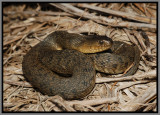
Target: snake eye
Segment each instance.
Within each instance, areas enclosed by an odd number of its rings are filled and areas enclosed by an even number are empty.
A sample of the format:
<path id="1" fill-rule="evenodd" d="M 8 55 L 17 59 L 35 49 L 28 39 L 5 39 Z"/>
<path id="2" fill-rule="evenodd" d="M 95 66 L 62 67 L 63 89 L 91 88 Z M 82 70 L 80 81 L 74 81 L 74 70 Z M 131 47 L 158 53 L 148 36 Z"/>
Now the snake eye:
<path id="1" fill-rule="evenodd" d="M 99 43 L 101 46 L 104 42 L 103 41 L 99 41 Z"/>

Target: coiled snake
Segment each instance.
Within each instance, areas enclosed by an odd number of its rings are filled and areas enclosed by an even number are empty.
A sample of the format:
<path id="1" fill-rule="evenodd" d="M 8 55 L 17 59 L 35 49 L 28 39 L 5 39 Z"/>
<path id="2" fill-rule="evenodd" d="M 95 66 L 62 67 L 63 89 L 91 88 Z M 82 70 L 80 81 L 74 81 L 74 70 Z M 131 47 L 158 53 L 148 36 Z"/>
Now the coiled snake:
<path id="1" fill-rule="evenodd" d="M 134 66 L 123 76 L 126 76 L 135 73 L 139 64 L 140 52 L 137 46 L 129 45 L 125 43 L 117 41 L 113 41 L 109 38 L 104 36 L 98 36 L 96 35 L 88 36 L 77 34 L 69 33 L 65 31 L 57 31 L 50 34 L 42 41 L 33 47 L 24 57 L 22 64 L 22 68 L 25 78 L 37 89 L 44 94 L 51 95 L 59 95 L 66 99 L 76 99 L 83 98 L 91 92 L 95 85 L 95 78 L 96 70 L 107 73 L 114 74 L 121 73 L 125 71 L 133 62 Z M 101 52 L 109 49 L 109 52 Z"/>

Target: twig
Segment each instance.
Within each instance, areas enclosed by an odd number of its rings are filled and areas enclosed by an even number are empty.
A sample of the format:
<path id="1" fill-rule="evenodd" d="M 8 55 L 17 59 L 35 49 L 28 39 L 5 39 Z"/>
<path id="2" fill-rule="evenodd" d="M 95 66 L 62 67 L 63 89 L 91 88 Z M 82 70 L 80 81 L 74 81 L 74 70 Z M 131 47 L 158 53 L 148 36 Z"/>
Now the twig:
<path id="1" fill-rule="evenodd" d="M 93 107 L 89 105 L 77 104 L 75 104 L 74 107 L 77 111 L 85 112 L 89 112 L 92 111 L 97 112 L 97 110 Z"/>
<path id="2" fill-rule="evenodd" d="M 153 79 L 157 77 L 156 74 L 156 69 L 148 72 L 146 72 L 142 74 L 136 74 L 132 76 L 123 77 L 113 78 L 103 78 L 105 77 L 96 78 L 96 83 L 112 82 L 119 81 L 135 80 L 152 79 Z"/>
<path id="3" fill-rule="evenodd" d="M 8 12 L 4 12 L 4 14 L 9 15 L 13 15 L 18 14 L 18 13 L 22 15 L 26 14 L 29 15 L 34 15 L 32 14 L 37 15 L 46 15 L 55 16 L 59 15 L 64 16 L 70 16 L 72 15 L 65 12 L 58 12 L 44 11 L 26 11 L 20 12 L 22 11 L 17 12 L 13 11 L 6 11 Z"/>
<path id="4" fill-rule="evenodd" d="M 120 3 L 122 4 L 118 7 L 120 8 L 115 9 L 117 10 L 120 10 L 125 4 L 126 3 Z"/>
<path id="5" fill-rule="evenodd" d="M 128 83 L 118 87 L 118 90 L 121 90 L 132 86 L 138 84 L 143 84 L 149 82 L 149 80 L 146 80 L 142 81 L 138 81 L 130 82 L 126 82 Z"/>
<path id="6" fill-rule="evenodd" d="M 135 33 L 133 33 L 136 37 L 139 42 L 141 47 L 142 47 L 143 51 L 146 49 L 146 46 L 143 40 L 143 38 L 139 32 L 135 31 L 133 32 Z"/>
<path id="7" fill-rule="evenodd" d="M 84 11 L 79 9 L 75 7 L 70 4 L 59 4 L 49 3 L 54 6 L 55 6 L 64 11 L 70 13 L 74 15 L 78 16 L 82 17 L 81 16 L 95 21 L 95 22 L 107 25 L 114 27 L 126 27 L 132 29 L 140 29 L 140 28 L 145 31 L 149 29 L 149 31 L 156 31 L 156 25 L 150 24 L 141 23 L 127 22 L 123 22 L 119 20 L 111 19 L 107 18 L 103 16 L 97 16 L 93 14 L 92 14 L 85 12 L 84 14 Z"/>
<path id="8" fill-rule="evenodd" d="M 122 12 L 120 11 L 116 11 L 104 8 L 99 7 L 86 4 L 78 4 L 79 7 L 88 8 L 94 10 L 100 11 L 105 13 L 114 15 L 124 17 L 122 18 L 131 19 L 137 21 L 143 22 L 147 23 L 156 24 L 156 19 L 145 17 L 140 16 L 129 13 Z"/>
<path id="9" fill-rule="evenodd" d="M 19 24 L 13 25 L 9 28 L 12 29 L 23 27 L 26 27 L 34 24 L 32 23 L 21 23 L 23 24 Z M 33 19 L 33 18 L 32 17 L 32 19 Z"/>
<path id="10" fill-rule="evenodd" d="M 145 14 L 145 10 L 143 9 L 139 3 L 133 3 L 139 10 Z"/>
<path id="11" fill-rule="evenodd" d="M 4 42 L 3 46 L 5 46 L 11 44 L 11 43 L 16 41 L 22 38 L 23 35 L 19 35 L 21 36 L 16 36 L 12 39 L 8 41 Z"/>
<path id="12" fill-rule="evenodd" d="M 73 106 L 73 105 L 77 104 L 87 106 L 100 105 L 98 104 L 111 103 L 118 102 L 118 98 L 117 97 L 107 98 L 98 99 L 86 100 L 79 101 L 75 100 L 71 101 L 67 101 L 63 100 L 64 99 L 59 96 L 58 95 L 48 98 L 48 100 L 54 103 L 56 103 L 64 107 L 66 110 L 71 111 L 76 111 L 72 108 Z"/>
<path id="13" fill-rule="evenodd" d="M 8 80 L 4 80 L 3 84 L 4 83 L 12 85 L 20 86 L 24 87 L 28 87 L 28 88 L 32 87 L 28 82 L 24 82 L 14 81 Z"/>
<path id="14" fill-rule="evenodd" d="M 129 30 L 125 28 L 122 30 L 124 30 L 130 40 L 130 41 L 138 46 L 139 46 L 138 43 L 138 42 L 135 37 L 131 35 Z M 140 49 L 140 48 L 139 47 L 139 49 Z"/>
<path id="15" fill-rule="evenodd" d="M 144 112 L 146 112 L 152 110 L 156 107 L 157 103 L 157 100 L 154 100 L 154 102 L 146 107 L 143 111 Z"/>
<path id="16" fill-rule="evenodd" d="M 149 88 L 142 94 L 133 99 L 125 104 L 124 103 L 119 105 L 119 106 L 121 109 L 121 111 L 135 111 L 139 109 L 141 108 L 139 107 L 143 107 L 141 106 L 149 100 L 155 97 L 156 95 L 156 84 L 154 85 Z"/>
<path id="17" fill-rule="evenodd" d="M 66 111 L 74 111 L 72 112 L 76 111 L 69 105 L 67 103 L 64 99 L 63 101 L 63 98 L 57 95 L 56 96 L 50 97 L 48 100 L 53 103 L 55 103 L 64 108 L 65 108 Z"/>
<path id="18" fill-rule="evenodd" d="M 75 104 L 80 104 L 83 105 L 81 104 L 86 105 L 92 105 L 90 106 L 95 105 L 99 105 L 100 104 L 109 103 L 118 102 L 118 98 L 117 97 L 113 97 L 111 98 L 107 98 L 95 99 L 89 100 L 75 101 L 66 101 L 67 103 L 73 106 Z"/>

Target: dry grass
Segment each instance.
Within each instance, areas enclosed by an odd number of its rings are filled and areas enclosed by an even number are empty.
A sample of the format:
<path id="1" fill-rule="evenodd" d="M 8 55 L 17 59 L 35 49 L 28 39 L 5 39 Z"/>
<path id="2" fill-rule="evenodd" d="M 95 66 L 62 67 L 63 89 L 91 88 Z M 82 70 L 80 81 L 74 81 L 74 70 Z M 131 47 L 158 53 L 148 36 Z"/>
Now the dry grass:
<path id="1" fill-rule="evenodd" d="M 55 112 L 72 111 L 76 112 L 79 111 L 107 112 L 116 111 L 137 111 L 146 112 L 150 111 L 155 112 L 157 111 L 156 72 L 157 65 L 156 44 L 157 43 L 156 38 L 157 37 L 156 30 L 156 12 L 157 6 L 153 3 L 109 3 L 73 4 L 53 4 L 46 3 L 38 4 L 9 4 L 5 3 L 3 6 L 3 112 L 12 111 L 16 112 L 19 111 L 57 111 Z M 70 32 L 79 33 L 86 32 L 89 34 L 96 33 L 99 35 L 106 35 L 114 40 L 119 40 L 124 42 L 137 44 L 141 52 L 141 61 L 138 70 L 135 75 L 123 78 L 116 78 L 120 75 L 113 75 L 110 77 L 100 73 L 97 73 L 96 86 L 90 95 L 81 100 L 67 101 L 58 96 L 49 97 L 38 92 L 27 82 L 23 76 L 22 69 L 22 64 L 23 56 L 36 44 L 42 40 L 50 33 L 57 30 L 67 30 Z M 148 37 L 149 42 L 143 37 L 140 30 L 144 30 Z"/>

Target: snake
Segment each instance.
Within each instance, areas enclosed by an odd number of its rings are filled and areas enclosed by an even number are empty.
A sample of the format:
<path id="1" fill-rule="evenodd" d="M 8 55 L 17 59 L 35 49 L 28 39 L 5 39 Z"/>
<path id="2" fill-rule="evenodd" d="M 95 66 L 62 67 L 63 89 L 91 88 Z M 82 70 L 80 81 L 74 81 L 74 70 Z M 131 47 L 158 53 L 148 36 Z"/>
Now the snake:
<path id="1" fill-rule="evenodd" d="M 109 74 L 115 74 L 122 73 L 133 64 L 129 71 L 122 76 L 127 76 L 135 73 L 138 67 L 140 59 L 140 53 L 139 48 L 135 45 L 130 45 L 126 43 L 118 41 L 114 41 L 110 38 L 106 36 L 92 35 L 86 35 L 74 33 L 69 33 L 66 31 L 55 31 L 50 34 L 42 41 L 37 44 L 33 47 L 28 52 L 24 57 L 22 63 L 22 68 L 25 79 L 30 82 L 33 87 L 40 92 L 45 95 L 52 96 L 58 95 L 68 100 L 79 99 L 83 98 L 91 92 L 95 86 L 96 75 L 96 71 L 97 71 Z"/>

